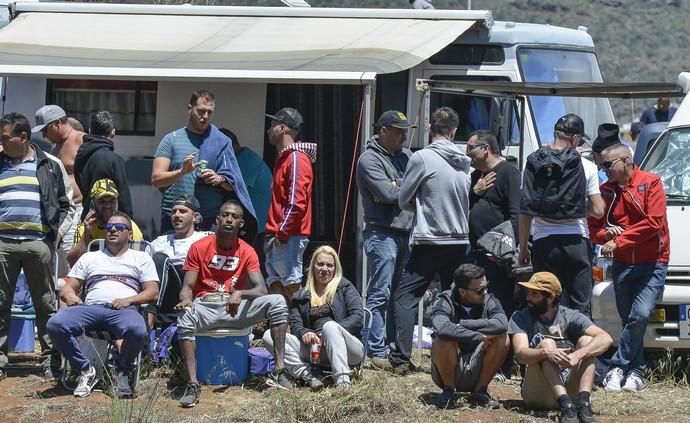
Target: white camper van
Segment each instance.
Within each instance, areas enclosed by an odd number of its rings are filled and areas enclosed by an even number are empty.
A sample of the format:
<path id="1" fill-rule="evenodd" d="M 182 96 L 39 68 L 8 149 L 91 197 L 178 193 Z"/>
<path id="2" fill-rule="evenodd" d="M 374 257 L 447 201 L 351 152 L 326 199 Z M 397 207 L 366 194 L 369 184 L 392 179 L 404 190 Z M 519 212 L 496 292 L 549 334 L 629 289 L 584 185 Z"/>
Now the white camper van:
<path id="1" fill-rule="evenodd" d="M 644 347 L 650 349 L 659 349 L 686 350 L 690 349 L 690 319 L 688 315 L 690 308 L 690 233 L 688 229 L 690 218 L 690 94 L 686 95 L 676 113 L 666 128 L 653 143 L 641 164 L 640 168 L 658 175 L 662 180 L 667 197 L 667 217 L 670 231 L 671 253 L 667 277 L 663 295 L 650 319 L 644 339 Z M 615 296 L 609 274 L 603 282 L 595 284 L 592 301 L 592 316 L 595 322 L 609 332 L 617 340 L 623 326 L 616 310 Z M 686 93 L 690 92 L 690 73 L 686 72 L 679 75 L 678 85 Z"/>
<path id="2" fill-rule="evenodd" d="M 128 159 L 136 217 L 148 237 L 157 232 L 159 193 L 149 185 L 152 154 L 163 135 L 186 124 L 185 108 L 192 90 L 205 87 L 216 93 L 217 105 L 214 123 L 234 130 L 243 145 L 253 148 L 271 164 L 274 154 L 264 141 L 265 115 L 290 104 L 305 115 L 304 138 L 320 143 L 316 169 L 313 244 L 336 243 L 343 225 L 343 251 L 358 251 L 359 223 L 353 189 L 348 192 L 350 168 L 361 146 L 371 134 L 371 123 L 381 111 L 393 108 L 406 111 L 413 120 L 425 115 L 423 94 L 416 89 L 417 78 L 442 86 L 444 80 L 471 84 L 510 82 L 586 83 L 602 81 L 593 43 L 585 28 L 569 29 L 546 25 L 494 21 L 490 11 L 181 6 L 17 2 L 9 5 L 10 21 L 0 32 L 0 71 L 3 112 L 17 111 L 31 117 L 42 104 L 57 103 L 71 115 L 87 123 L 91 112 L 105 108 L 115 115 L 118 133 L 115 144 L 117 152 Z M 588 133 L 594 135 L 599 124 L 614 119 L 607 99 L 531 96 L 521 103 L 472 92 L 459 96 L 433 91 L 427 100 L 431 109 L 445 104 L 458 110 L 462 118 L 459 141 L 472 129 L 493 129 L 498 135 L 506 153 L 519 160 L 543 144 L 551 142 L 554 122 L 561 115 L 572 112 L 583 116 Z M 424 130 L 408 134 L 412 147 L 423 147 L 427 141 Z M 349 274 L 360 254 L 345 254 L 342 259 Z"/>

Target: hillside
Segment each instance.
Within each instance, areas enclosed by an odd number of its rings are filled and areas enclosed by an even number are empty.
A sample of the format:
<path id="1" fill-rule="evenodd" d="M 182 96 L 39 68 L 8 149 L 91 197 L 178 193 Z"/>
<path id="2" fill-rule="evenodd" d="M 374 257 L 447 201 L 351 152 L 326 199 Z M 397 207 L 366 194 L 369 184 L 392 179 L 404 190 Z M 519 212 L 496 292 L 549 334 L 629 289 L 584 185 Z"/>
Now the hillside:
<path id="1" fill-rule="evenodd" d="M 587 27 L 597 47 L 598 56 L 605 82 L 654 81 L 674 82 L 681 70 L 690 70 L 690 55 L 685 51 L 690 43 L 689 25 L 686 20 L 690 14 L 690 0 L 601 0 L 574 2 L 570 0 L 472 0 L 472 9 L 489 9 L 493 11 L 495 19 L 549 24 L 573 28 L 583 25 Z M 317 7 L 357 7 L 410 8 L 408 0 L 308 0 L 311 5 Z M 225 4 L 278 6 L 282 4 L 279 0 L 210 0 L 204 4 Z M 629 122 L 631 118 L 631 101 L 614 101 L 614 109 L 621 122 Z M 438 9 L 464 9 L 467 5 L 467 0 L 434 0 L 433 4 Z M 635 103 L 635 118 L 639 117 L 643 105 L 638 99 Z M 646 102 L 651 105 L 653 99 Z"/>

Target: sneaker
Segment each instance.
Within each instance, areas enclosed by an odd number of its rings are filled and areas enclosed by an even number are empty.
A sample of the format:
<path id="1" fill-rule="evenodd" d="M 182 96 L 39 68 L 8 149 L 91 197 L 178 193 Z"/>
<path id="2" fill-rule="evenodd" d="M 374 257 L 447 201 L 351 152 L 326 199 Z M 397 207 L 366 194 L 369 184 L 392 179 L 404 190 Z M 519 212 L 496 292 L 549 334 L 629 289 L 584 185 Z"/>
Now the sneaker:
<path id="1" fill-rule="evenodd" d="M 408 362 L 395 366 L 393 366 L 393 373 L 398 376 L 404 376 L 410 373 L 418 371 L 418 368 L 414 364 L 410 362 Z"/>
<path id="2" fill-rule="evenodd" d="M 500 405 L 499 401 L 494 398 L 486 391 L 472 392 L 468 398 L 468 402 L 473 405 L 476 406 L 493 409 L 499 409 Z"/>
<path id="3" fill-rule="evenodd" d="M 627 377 L 624 386 L 621 388 L 625 391 L 630 392 L 640 392 L 645 389 L 645 385 L 641 377 L 634 372 L 630 372 Z"/>
<path id="4" fill-rule="evenodd" d="M 497 373 L 496 373 L 492 379 L 494 382 L 499 383 L 506 383 L 506 381 L 510 378 L 508 378 L 500 371 Z"/>
<path id="5" fill-rule="evenodd" d="M 191 408 L 198 404 L 200 400 L 200 396 L 201 386 L 197 383 L 188 383 L 185 388 L 184 394 L 180 397 L 179 402 L 179 406 L 186 408 Z"/>
<path id="6" fill-rule="evenodd" d="M 604 389 L 607 391 L 621 391 L 621 383 L 623 382 L 624 378 L 623 370 L 621 368 L 615 367 L 608 372 L 604 380 Z"/>
<path id="7" fill-rule="evenodd" d="M 437 408 L 444 409 L 448 408 L 452 401 L 455 394 L 455 389 L 451 388 L 444 388 L 443 392 L 438 396 L 434 399 L 433 403 Z"/>
<path id="8" fill-rule="evenodd" d="M 336 384 L 336 390 L 341 392 L 345 391 L 349 391 L 352 387 L 351 383 L 349 382 L 341 382 Z"/>
<path id="9" fill-rule="evenodd" d="M 593 413 L 590 402 L 586 402 L 584 403 L 578 404 L 577 409 L 577 416 L 580 423 L 597 423 Z"/>
<path id="10" fill-rule="evenodd" d="M 569 404 L 566 408 L 561 408 L 561 413 L 559 417 L 559 423 L 579 423 L 577 411 L 573 405 Z"/>
<path id="11" fill-rule="evenodd" d="M 6 378 L 7 378 L 7 375 L 6 371 L 2 368 L 0 368 L 0 380 L 2 380 Z"/>
<path id="12" fill-rule="evenodd" d="M 393 371 L 393 366 L 390 362 L 387 357 L 383 356 L 384 357 L 375 356 L 371 358 L 371 365 L 375 368 L 377 369 L 389 371 Z"/>
<path id="13" fill-rule="evenodd" d="M 322 381 L 315 377 L 311 376 L 311 377 L 306 379 L 306 382 L 311 390 L 311 391 L 315 392 L 319 391 L 324 388 L 325 385 L 324 385 Z"/>
<path id="14" fill-rule="evenodd" d="M 122 372 L 117 372 L 115 378 L 117 393 L 118 398 L 132 398 L 133 394 L 129 380 L 129 375 L 127 375 Z"/>
<path id="15" fill-rule="evenodd" d="M 290 389 L 294 388 L 294 384 L 286 369 L 282 368 L 283 369 L 276 369 L 271 375 L 267 382 L 268 385 L 281 389 Z"/>
<path id="16" fill-rule="evenodd" d="M 83 398 L 88 396 L 98 381 L 96 370 L 93 366 L 89 366 L 89 367 L 86 371 L 82 371 L 78 378 L 76 387 L 73 392 L 74 396 Z"/>

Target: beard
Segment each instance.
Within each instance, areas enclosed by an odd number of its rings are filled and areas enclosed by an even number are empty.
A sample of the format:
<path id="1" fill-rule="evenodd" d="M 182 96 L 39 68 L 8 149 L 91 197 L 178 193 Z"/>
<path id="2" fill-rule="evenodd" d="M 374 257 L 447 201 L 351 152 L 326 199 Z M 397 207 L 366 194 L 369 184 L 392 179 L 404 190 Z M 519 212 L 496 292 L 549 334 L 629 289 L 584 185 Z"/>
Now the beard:
<path id="1" fill-rule="evenodd" d="M 548 299 L 545 295 L 541 301 L 537 303 L 533 303 L 527 302 L 527 307 L 531 315 L 536 317 L 545 313 L 548 309 Z"/>

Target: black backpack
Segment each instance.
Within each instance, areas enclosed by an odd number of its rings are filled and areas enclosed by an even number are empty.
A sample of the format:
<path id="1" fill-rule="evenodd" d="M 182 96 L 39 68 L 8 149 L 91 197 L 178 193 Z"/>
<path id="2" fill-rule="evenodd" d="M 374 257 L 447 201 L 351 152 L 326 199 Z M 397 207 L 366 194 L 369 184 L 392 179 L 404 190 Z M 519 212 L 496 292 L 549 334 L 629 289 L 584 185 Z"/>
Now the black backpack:
<path id="1" fill-rule="evenodd" d="M 521 214 L 557 220 L 584 218 L 586 214 L 586 179 L 580 154 L 574 148 L 567 148 L 558 150 L 547 147 L 543 147 L 528 156 L 524 170 L 520 209 Z"/>

